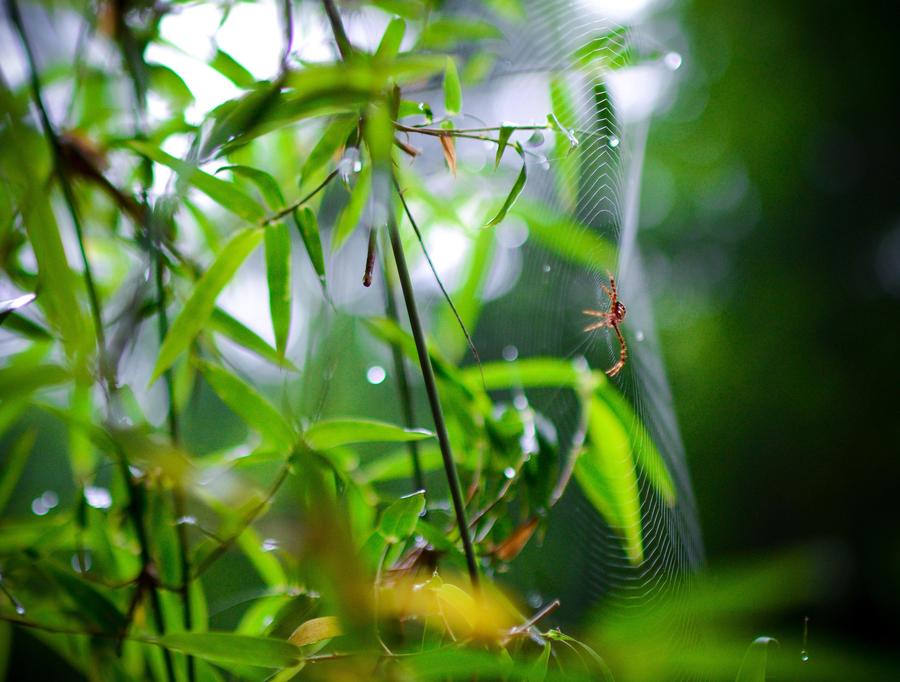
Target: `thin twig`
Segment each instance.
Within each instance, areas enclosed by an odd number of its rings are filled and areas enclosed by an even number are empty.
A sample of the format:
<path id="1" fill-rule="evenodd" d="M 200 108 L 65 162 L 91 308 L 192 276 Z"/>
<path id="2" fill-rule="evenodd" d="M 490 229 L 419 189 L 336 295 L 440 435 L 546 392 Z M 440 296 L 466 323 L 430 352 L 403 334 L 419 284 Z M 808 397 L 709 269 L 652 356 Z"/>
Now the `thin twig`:
<path id="1" fill-rule="evenodd" d="M 281 209 L 263 219 L 260 224 L 264 226 L 277 222 L 306 203 L 328 185 L 338 173 L 338 170 L 333 170 L 325 179 L 322 183 L 304 197 Z"/>

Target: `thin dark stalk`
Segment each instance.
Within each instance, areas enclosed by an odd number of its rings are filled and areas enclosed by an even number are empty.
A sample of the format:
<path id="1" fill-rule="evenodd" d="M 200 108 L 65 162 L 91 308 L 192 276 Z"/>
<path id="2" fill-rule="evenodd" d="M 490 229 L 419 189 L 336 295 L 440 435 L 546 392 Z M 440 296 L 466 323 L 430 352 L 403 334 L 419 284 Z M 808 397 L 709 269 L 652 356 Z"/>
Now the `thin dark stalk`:
<path id="1" fill-rule="evenodd" d="M 182 621 L 185 631 L 190 632 L 193 627 L 193 616 L 190 595 L 191 573 L 187 529 L 184 524 L 176 523 L 176 533 L 179 551 L 180 577 L 181 582 L 179 590 L 182 606 Z M 168 321 L 165 302 L 164 275 L 165 264 L 162 256 L 159 235 L 154 231 L 152 237 L 152 246 L 155 269 L 155 279 L 159 344 L 163 342 L 168 332 Z M 174 384 L 171 367 L 164 372 L 164 379 L 168 402 L 168 412 L 167 419 L 170 438 L 173 445 L 177 445 L 181 439 L 175 399 Z M 172 500 L 176 519 L 182 518 L 186 511 L 186 498 L 184 489 L 180 481 L 176 481 L 172 490 Z M 196 669 L 194 657 L 187 654 L 186 659 L 188 681 L 193 682 L 196 678 Z M 146 209 L 145 214 L 149 215 L 150 211 Z"/>
<path id="2" fill-rule="evenodd" d="M 29 68 L 29 77 L 33 98 L 39 113 L 42 127 L 50 145 L 56 174 L 59 180 L 67 207 L 71 217 L 75 230 L 83 266 L 83 273 L 96 334 L 101 372 L 110 383 L 114 383 L 109 374 L 113 369 L 107 366 L 106 346 L 101 307 L 90 262 L 87 256 L 83 229 L 76 205 L 74 194 L 65 169 L 59 138 L 51 122 L 44 103 L 35 56 L 26 32 L 20 11 L 16 0 L 7 0 L 8 12 L 18 34 L 24 50 Z"/>
<path id="3" fill-rule="evenodd" d="M 390 345 L 391 349 L 401 407 L 405 426 L 412 429 L 415 425 L 415 414 L 409 382 L 406 363 L 399 344 L 392 342 Z M 386 316 L 399 326 L 399 321 L 392 278 L 387 266 L 387 258 L 384 258 L 383 276 L 385 287 Z M 420 455 L 417 441 L 408 441 L 407 445 L 410 455 L 413 471 L 413 482 L 416 490 L 426 490 Z"/>
<path id="4" fill-rule="evenodd" d="M 340 171 L 336 170 L 330 173 L 319 185 L 304 197 L 279 210 L 265 218 L 261 223 L 262 227 L 273 223 L 277 222 L 303 205 L 328 185 Z"/>
<path id="5" fill-rule="evenodd" d="M 369 230 L 367 253 L 365 269 L 363 279 L 363 284 L 366 288 L 371 286 L 373 273 L 377 254 L 377 231 L 374 227 Z"/>
<path id="6" fill-rule="evenodd" d="M 333 0 L 323 0 L 323 5 L 329 20 L 341 57 L 345 60 L 349 58 L 353 49 L 345 31 L 340 14 Z"/>
<path id="7" fill-rule="evenodd" d="M 479 589 L 479 575 L 473 546 L 466 518 L 466 513 L 459 476 L 453 456 L 444 418 L 433 368 L 427 348 L 423 325 L 419 316 L 412 285 L 395 218 L 391 213 L 388 225 L 392 249 L 404 298 L 435 426 L 436 433 L 441 451 L 445 472 L 451 494 L 458 528 L 462 542 L 468 570 L 473 588 Z"/>

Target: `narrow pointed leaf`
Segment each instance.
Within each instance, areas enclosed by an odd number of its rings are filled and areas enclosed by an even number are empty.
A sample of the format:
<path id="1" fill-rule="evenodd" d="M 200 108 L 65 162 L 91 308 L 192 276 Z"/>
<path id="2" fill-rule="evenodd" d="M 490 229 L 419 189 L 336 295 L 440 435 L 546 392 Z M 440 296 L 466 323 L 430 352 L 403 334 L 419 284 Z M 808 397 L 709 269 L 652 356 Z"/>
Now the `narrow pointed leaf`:
<path id="1" fill-rule="evenodd" d="M 36 295 L 32 293 L 28 293 L 9 300 L 0 301 L 0 326 L 11 313 L 28 305 L 35 300 Z"/>
<path id="2" fill-rule="evenodd" d="M 402 498 L 391 504 L 384 512 L 379 523 L 378 531 L 385 541 L 391 544 L 395 544 L 403 541 L 410 537 L 415 530 L 419 519 L 425 507 L 425 496 L 424 491 L 419 491 L 411 495 Z"/>
<path id="3" fill-rule="evenodd" d="M 206 325 L 215 306 L 215 302 L 220 292 L 232 278 L 240 266 L 263 238 L 263 228 L 252 228 L 237 233 L 224 247 L 211 266 L 197 283 L 179 315 L 174 321 L 162 344 L 151 379 L 151 383 L 173 364 L 177 358 L 190 344 L 202 328 Z"/>
<path id="4" fill-rule="evenodd" d="M 452 174 L 455 176 L 457 171 L 457 160 L 455 146 L 455 139 L 451 136 L 442 134 L 439 139 L 445 159 Z"/>
<path id="5" fill-rule="evenodd" d="M 307 620 L 295 629 L 288 639 L 292 643 L 298 646 L 304 646 L 317 643 L 327 639 L 331 639 L 342 634 L 342 630 L 336 617 L 330 616 L 325 616 Z"/>
<path id="6" fill-rule="evenodd" d="M 304 163 L 301 170 L 301 179 L 305 182 L 320 168 L 333 158 L 338 150 L 345 144 L 349 136 L 358 123 L 358 116 L 340 116 L 334 118 L 325 129 Z"/>
<path id="7" fill-rule="evenodd" d="M 389 23 L 383 35 L 375 54 L 376 58 L 385 61 L 395 58 L 399 52 L 405 32 L 406 26 L 405 20 L 400 17 L 394 17 Z"/>
<path id="8" fill-rule="evenodd" d="M 762 636 L 755 639 L 748 648 L 743 659 L 742 663 L 736 678 L 736 682 L 766 682 L 766 673 L 768 665 L 768 655 L 769 645 L 779 643 L 774 638 Z"/>
<path id="9" fill-rule="evenodd" d="M 244 177 L 253 183 L 257 188 L 270 209 L 275 210 L 281 209 L 285 203 L 284 197 L 276 180 L 268 173 L 259 169 L 242 165 L 232 165 L 230 166 L 225 166 L 217 170 L 217 173 L 226 170 L 231 172 L 236 175 Z"/>
<path id="10" fill-rule="evenodd" d="M 349 444 L 368 442 L 403 442 L 420 440 L 432 437 L 432 433 L 423 429 L 408 429 L 392 424 L 375 420 L 359 419 L 333 419 L 320 421 L 310 427 L 303 435 L 304 439 L 311 448 L 318 450 L 323 450 Z"/>
<path id="11" fill-rule="evenodd" d="M 128 143 L 130 147 L 142 155 L 175 171 L 179 176 L 180 180 L 189 184 L 202 192 L 225 209 L 250 222 L 258 222 L 265 216 L 261 206 L 234 183 L 226 181 L 209 174 L 182 160 L 174 157 L 149 143 L 135 140 Z"/>
<path id="12" fill-rule="evenodd" d="M 527 166 L 523 157 L 523 162 L 521 170 L 511 190 L 499 212 L 487 223 L 486 227 L 490 227 L 495 226 L 501 222 L 506 216 L 511 207 L 512 207 L 521 193 L 525 185 L 527 176 Z"/>
<path id="13" fill-rule="evenodd" d="M 291 294 L 290 287 L 291 241 L 288 226 L 283 222 L 267 227 L 265 235 L 265 255 L 270 312 L 277 352 L 284 357 L 290 332 L 291 318 Z"/>
<path id="14" fill-rule="evenodd" d="M 495 168 L 498 167 L 501 160 L 509 139 L 514 130 L 511 126 L 502 126 L 499 132 L 498 138 L 499 142 L 497 147 L 495 159 Z"/>
<path id="15" fill-rule="evenodd" d="M 292 447 L 294 440 L 294 432 L 275 407 L 254 388 L 231 372 L 217 365 L 204 361 L 199 361 L 198 366 L 205 379 L 220 398 L 251 427 L 260 433 L 263 437 L 281 450 L 287 450 Z"/>
<path id="16" fill-rule="evenodd" d="M 277 350 L 254 332 L 217 306 L 210 317 L 210 326 L 212 330 L 228 338 L 233 342 L 254 353 L 260 357 L 274 364 L 292 371 L 298 371 L 297 367 L 287 359 L 279 354 Z"/>
<path id="17" fill-rule="evenodd" d="M 295 223 L 311 262 L 320 279 L 325 280 L 325 269 L 323 251 L 315 212 L 310 207 L 303 207 L 294 211 L 293 216 Z"/>
<path id="18" fill-rule="evenodd" d="M 462 92 L 457 68 L 454 59 L 448 56 L 447 60 L 443 84 L 445 109 L 448 115 L 454 115 L 459 114 L 462 109 Z"/>
<path id="19" fill-rule="evenodd" d="M 211 632 L 201 633 L 191 632 L 166 635 L 149 641 L 165 648 L 220 663 L 258 666 L 266 668 L 280 668 L 297 664 L 302 658 L 302 653 L 298 646 L 286 641 L 272 638 L 255 637 L 228 633 Z"/>
<path id="20" fill-rule="evenodd" d="M 332 252 L 337 251 L 344 243 L 359 223 L 371 189 L 371 166 L 367 165 L 361 171 L 351 192 L 350 197 L 336 224 L 332 239 Z"/>
<path id="21" fill-rule="evenodd" d="M 221 49 L 217 49 L 213 57 L 209 63 L 211 67 L 238 87 L 244 89 L 250 88 L 255 84 L 256 80 L 249 71 L 229 54 Z"/>

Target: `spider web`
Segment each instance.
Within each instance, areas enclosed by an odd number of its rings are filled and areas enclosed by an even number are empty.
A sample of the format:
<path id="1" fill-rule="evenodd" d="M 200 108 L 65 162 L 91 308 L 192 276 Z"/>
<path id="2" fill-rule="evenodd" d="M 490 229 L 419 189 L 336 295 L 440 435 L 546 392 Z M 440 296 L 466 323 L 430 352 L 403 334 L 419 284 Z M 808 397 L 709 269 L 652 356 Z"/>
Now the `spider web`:
<path id="1" fill-rule="evenodd" d="M 628 343 L 629 359 L 614 383 L 658 449 L 675 486 L 675 504 L 669 507 L 654 491 L 646 472 L 632 463 L 640 494 L 640 517 L 631 520 L 643 538 L 644 558 L 636 564 L 623 549 L 624 528 L 611 526 L 584 497 L 573 479 L 562 505 L 556 509 L 544 543 L 555 545 L 547 554 L 567 556 L 567 566 L 549 568 L 541 564 L 539 552 L 530 559 L 525 555 L 511 577 L 531 590 L 533 604 L 560 595 L 571 616 L 600 603 L 605 611 L 638 612 L 687 590 L 691 575 L 704 564 L 704 555 L 690 479 L 654 324 L 650 296 L 638 241 L 638 214 L 643 158 L 651 107 L 644 92 L 635 92 L 642 81 L 671 78 L 671 61 L 651 55 L 642 64 L 617 70 L 573 68 L 572 55 L 585 45 L 597 44 L 593 60 L 609 62 L 626 53 L 638 55 L 648 51 L 639 33 L 606 20 L 586 2 L 524 2 L 526 18 L 510 26 L 497 50 L 495 68 L 487 82 L 465 92 L 465 113 L 488 126 L 505 121 L 542 123 L 551 110 L 550 83 L 555 77 L 565 84 L 571 96 L 580 156 L 576 200 L 567 202 L 559 190 L 575 172 L 547 139 L 528 148 L 528 183 L 519 205 L 542 204 L 550 213 L 565 214 L 579 227 L 569 236 L 557 236 L 563 250 L 577 248 L 586 233 L 615 245 L 615 263 L 609 265 L 628 313 L 622 329 Z M 514 282 L 498 294 L 485 285 L 487 313 L 482 314 L 475 336 L 483 360 L 546 356 L 567 357 L 601 371 L 615 364 L 620 350 L 614 334 L 607 328 L 584 334 L 584 309 L 607 310 L 608 302 L 599 285 L 608 283 L 607 264 L 580 266 L 551 252 L 531 234 L 522 244 L 502 250 L 512 266 L 495 256 L 494 268 L 512 268 Z M 562 391 L 527 391 L 531 406 L 552 420 L 562 444 L 576 437 L 580 417 L 572 394 Z M 498 242 L 521 228 L 513 215 L 498 229 Z M 461 162 L 479 153 L 476 143 L 457 142 Z M 443 168 L 430 181 L 431 188 L 439 195 L 447 180 Z M 683 640 L 691 630 L 682 622 L 671 624 L 671 636 Z M 508 151 L 503 164 L 521 164 L 519 158 Z M 431 307 L 445 305 L 432 288 Z M 467 5 L 457 10 L 468 17 L 478 10 Z M 442 273 L 452 282 L 453 272 Z"/>

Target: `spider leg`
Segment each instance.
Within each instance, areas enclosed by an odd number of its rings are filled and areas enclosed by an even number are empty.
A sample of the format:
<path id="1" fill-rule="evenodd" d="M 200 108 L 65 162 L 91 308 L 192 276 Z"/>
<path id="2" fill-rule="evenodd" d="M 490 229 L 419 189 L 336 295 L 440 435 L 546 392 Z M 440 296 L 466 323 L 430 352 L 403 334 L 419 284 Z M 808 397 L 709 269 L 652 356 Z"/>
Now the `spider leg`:
<path id="1" fill-rule="evenodd" d="M 604 318 L 608 317 L 608 313 L 599 311 L 589 310 L 582 310 L 583 314 L 598 317 L 604 317 Z"/>
<path id="2" fill-rule="evenodd" d="M 601 284 L 600 286 L 603 291 L 610 300 L 613 301 L 615 300 L 615 289 L 611 290 L 606 285 Z"/>
<path id="3" fill-rule="evenodd" d="M 583 331 L 587 332 L 606 327 L 610 326 L 610 324 L 607 320 L 603 320 L 589 324 L 585 327 Z"/>
<path id="4" fill-rule="evenodd" d="M 627 346 L 623 336 L 617 324 L 611 323 L 610 325 L 616 335 L 620 345 L 620 352 L 618 361 L 604 373 L 611 378 L 619 374 L 624 366 L 628 356 L 627 351 Z"/>

